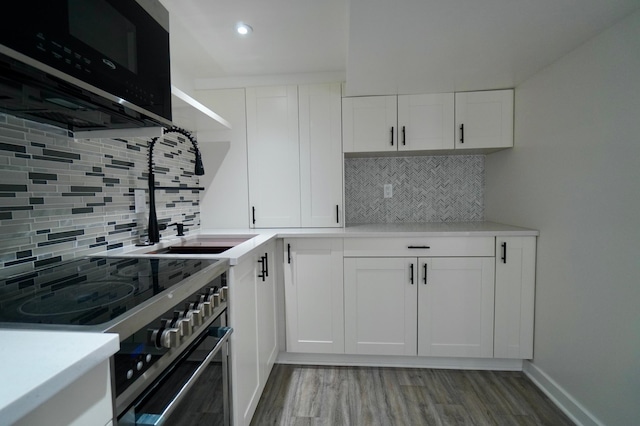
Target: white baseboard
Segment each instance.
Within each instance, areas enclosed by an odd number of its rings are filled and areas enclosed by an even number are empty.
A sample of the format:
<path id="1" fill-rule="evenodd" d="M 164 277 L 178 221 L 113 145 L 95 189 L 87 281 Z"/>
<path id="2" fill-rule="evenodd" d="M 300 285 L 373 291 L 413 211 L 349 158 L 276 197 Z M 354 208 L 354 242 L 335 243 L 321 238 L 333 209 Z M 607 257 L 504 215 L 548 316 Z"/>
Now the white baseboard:
<path id="1" fill-rule="evenodd" d="M 523 371 L 541 391 L 547 395 L 573 422 L 580 426 L 603 426 L 605 425 L 592 414 L 570 394 L 543 371 L 538 367 L 529 361 L 525 361 L 523 367 Z"/>
<path id="2" fill-rule="evenodd" d="M 343 354 L 313 354 L 280 352 L 275 363 L 284 364 L 317 365 L 348 366 L 387 367 L 422 368 L 491 370 L 512 371 L 522 371 L 522 360 L 516 359 L 470 358 L 442 358 L 398 356 L 351 355 Z"/>

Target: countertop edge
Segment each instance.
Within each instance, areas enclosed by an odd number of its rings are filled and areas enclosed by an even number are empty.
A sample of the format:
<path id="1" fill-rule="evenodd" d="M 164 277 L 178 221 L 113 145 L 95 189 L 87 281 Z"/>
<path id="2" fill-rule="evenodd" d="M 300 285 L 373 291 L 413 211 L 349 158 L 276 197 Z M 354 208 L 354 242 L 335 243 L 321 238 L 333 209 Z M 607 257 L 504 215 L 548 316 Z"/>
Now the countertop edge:
<path id="1" fill-rule="evenodd" d="M 230 267 L 236 265 L 254 250 L 276 238 L 377 238 L 400 237 L 460 237 L 539 236 L 539 230 L 491 222 L 455 222 L 449 223 L 378 224 L 369 224 L 349 226 L 345 228 L 241 228 L 231 229 L 205 228 L 189 233 L 183 237 L 172 237 L 166 238 L 152 247 L 161 248 L 180 243 L 202 236 L 211 237 L 243 236 L 253 237 L 221 254 L 164 254 L 160 256 L 181 259 L 228 259 Z M 148 249 L 132 246 L 96 253 L 90 256 L 155 258 L 159 256 L 154 254 L 146 254 L 143 250 L 151 250 L 151 245 Z"/>
<path id="2" fill-rule="evenodd" d="M 22 378 L 25 389 L 8 398 L 4 394 L 0 400 L 0 418 L 11 424 L 19 420 L 114 354 L 119 350 L 119 339 L 118 334 L 65 332 L 34 330 L 18 330 L 2 329 L 0 333 L 3 342 L 14 342 L 0 350 L 0 359 L 4 370 L 17 372 Z M 44 378 L 33 379 L 32 383 L 25 382 L 25 369 L 19 364 L 28 362 L 44 364 L 43 368 L 48 368 L 52 370 L 42 374 Z M 60 345 L 73 350 L 74 355 L 69 362 L 52 362 L 52 347 L 57 341 Z M 49 357 L 41 357 L 36 349 L 49 348 Z M 80 341 L 85 341 L 86 350 L 78 350 Z M 4 377 L 3 381 L 12 379 Z M 9 375 L 3 372 L 0 376 Z M 18 352 L 21 356 L 15 357 Z"/>

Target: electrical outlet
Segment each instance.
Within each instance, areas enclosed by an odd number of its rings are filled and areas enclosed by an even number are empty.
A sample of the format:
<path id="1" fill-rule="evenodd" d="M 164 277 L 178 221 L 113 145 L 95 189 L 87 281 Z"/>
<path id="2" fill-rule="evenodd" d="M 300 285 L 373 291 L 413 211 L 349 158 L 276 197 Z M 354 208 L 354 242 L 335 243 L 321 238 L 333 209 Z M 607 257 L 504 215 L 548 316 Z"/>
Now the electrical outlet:
<path id="1" fill-rule="evenodd" d="M 384 198 L 392 198 L 393 194 L 393 188 L 391 184 L 384 184 Z"/>

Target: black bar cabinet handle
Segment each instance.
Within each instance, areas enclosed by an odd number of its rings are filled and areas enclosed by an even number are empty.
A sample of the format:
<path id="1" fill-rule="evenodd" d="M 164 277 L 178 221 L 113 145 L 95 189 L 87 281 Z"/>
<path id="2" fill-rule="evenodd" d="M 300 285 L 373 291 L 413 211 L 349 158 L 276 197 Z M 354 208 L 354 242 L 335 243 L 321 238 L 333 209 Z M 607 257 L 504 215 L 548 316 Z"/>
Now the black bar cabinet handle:
<path id="1" fill-rule="evenodd" d="M 414 285 L 414 266 L 412 262 L 410 265 L 410 284 Z"/>
<path id="2" fill-rule="evenodd" d="M 254 224 L 256 223 L 255 212 L 255 208 L 256 207 L 252 206 L 252 223 Z"/>
<path id="3" fill-rule="evenodd" d="M 507 262 L 507 244 L 508 243 L 504 242 L 501 244 L 503 253 L 501 259 L 505 265 Z"/>
<path id="4" fill-rule="evenodd" d="M 464 143 L 464 124 L 461 124 L 460 127 L 460 143 Z"/>
<path id="5" fill-rule="evenodd" d="M 287 244 L 287 248 L 288 264 L 292 263 L 291 262 L 291 245 L 289 244 Z"/>
<path id="6" fill-rule="evenodd" d="M 424 272 L 423 281 L 426 286 L 427 283 L 427 263 L 424 263 Z"/>
<path id="7" fill-rule="evenodd" d="M 403 146 L 406 145 L 406 141 L 405 126 L 403 126 L 402 129 L 402 135 L 403 137 L 402 142 Z"/>
<path id="8" fill-rule="evenodd" d="M 261 264 L 261 272 L 262 273 L 258 274 L 258 277 L 262 279 L 262 281 L 265 281 L 266 276 L 265 271 L 265 260 L 264 256 L 260 256 L 260 258 L 257 262 Z"/>
<path id="9" fill-rule="evenodd" d="M 336 205 L 336 223 L 340 223 L 339 216 L 339 205 Z"/>
<path id="10" fill-rule="evenodd" d="M 430 249 L 430 246 L 425 246 L 427 245 L 418 246 L 410 245 L 406 248 L 411 249 Z"/>
<path id="11" fill-rule="evenodd" d="M 269 276 L 268 265 L 268 254 L 269 253 L 265 252 L 264 259 L 264 264 L 263 262 L 264 268 L 264 273 L 266 276 L 267 277 Z"/>
<path id="12" fill-rule="evenodd" d="M 392 126 L 391 129 L 391 146 L 395 145 L 394 144 L 394 126 Z"/>

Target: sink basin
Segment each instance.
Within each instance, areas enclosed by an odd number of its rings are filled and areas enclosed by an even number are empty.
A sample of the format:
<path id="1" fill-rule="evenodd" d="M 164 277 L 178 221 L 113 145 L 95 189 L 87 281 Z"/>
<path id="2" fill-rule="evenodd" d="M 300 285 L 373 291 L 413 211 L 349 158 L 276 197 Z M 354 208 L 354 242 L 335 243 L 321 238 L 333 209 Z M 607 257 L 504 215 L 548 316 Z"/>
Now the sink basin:
<path id="1" fill-rule="evenodd" d="M 167 247 L 159 248 L 145 252 L 145 254 L 219 254 L 224 252 L 254 237 L 253 235 L 246 237 L 215 237 L 199 236 L 191 240 L 184 241 Z"/>
<path id="2" fill-rule="evenodd" d="M 172 246 L 148 252 L 146 254 L 218 254 L 230 249 L 234 246 L 218 246 L 214 247 L 202 246 L 181 246 Z"/>

